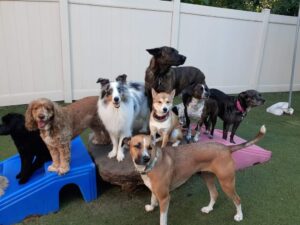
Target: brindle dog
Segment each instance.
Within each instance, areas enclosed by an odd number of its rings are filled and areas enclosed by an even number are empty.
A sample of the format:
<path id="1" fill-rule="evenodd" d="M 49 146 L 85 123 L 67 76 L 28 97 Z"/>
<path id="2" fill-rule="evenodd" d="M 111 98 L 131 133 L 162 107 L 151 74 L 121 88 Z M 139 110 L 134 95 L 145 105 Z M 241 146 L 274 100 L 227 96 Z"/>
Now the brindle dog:
<path id="1" fill-rule="evenodd" d="M 158 92 L 165 92 L 170 93 L 174 88 L 176 91 L 176 95 L 178 95 L 188 86 L 195 83 L 205 84 L 205 77 L 203 73 L 197 68 L 189 66 L 181 67 L 171 67 L 174 66 L 178 66 L 184 64 L 186 57 L 178 53 L 176 49 L 169 47 L 165 46 L 159 48 L 147 49 L 148 53 L 153 56 L 148 67 L 146 71 L 145 80 L 145 92 L 148 97 L 149 101 L 148 100 L 150 110 L 152 106 L 152 102 L 151 89 L 154 88 Z"/>

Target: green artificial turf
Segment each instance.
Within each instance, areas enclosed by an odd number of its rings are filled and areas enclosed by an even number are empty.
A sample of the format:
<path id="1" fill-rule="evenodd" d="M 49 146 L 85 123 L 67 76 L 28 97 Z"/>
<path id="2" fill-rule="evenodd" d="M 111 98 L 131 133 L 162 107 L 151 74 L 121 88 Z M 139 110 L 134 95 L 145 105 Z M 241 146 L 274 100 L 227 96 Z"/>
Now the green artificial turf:
<path id="1" fill-rule="evenodd" d="M 237 131 L 237 135 L 245 139 L 249 139 L 255 135 L 263 123 L 267 126 L 267 132 L 266 137 L 257 144 L 273 152 L 272 158 L 268 163 L 251 167 L 237 173 L 236 185 L 237 191 L 242 200 L 244 220 L 238 224 L 248 225 L 300 225 L 299 206 L 300 188 L 300 92 L 295 92 L 293 96 L 293 102 L 292 106 L 295 110 L 294 115 L 290 116 L 275 116 L 265 112 L 266 107 L 281 101 L 287 101 L 288 93 L 267 93 L 263 94 L 267 101 L 264 106 L 253 109 L 247 116 Z M 61 192 L 60 209 L 57 213 L 27 219 L 23 224 L 63 225 L 70 224 L 86 225 L 90 224 L 113 225 L 159 225 L 159 209 L 149 213 L 145 212 L 144 207 L 150 200 L 150 192 L 145 188 L 141 188 L 131 193 L 124 192 L 118 186 L 102 185 L 101 194 L 98 199 L 90 203 L 85 203 L 79 191 L 75 188 L 66 188 Z M 237 224 L 233 219 L 235 208 L 233 204 L 217 186 L 220 194 L 213 212 L 207 215 L 200 212 L 201 207 L 207 204 L 209 200 L 208 191 L 199 177 L 195 175 L 184 185 L 172 192 L 168 218 L 170 225 L 194 225 L 198 224 L 213 225 Z M 0 136 L 0 159 L 2 160 L 16 153 L 16 149 L 10 138 Z M 9 107 L 0 107 L 0 116 L 10 112 L 24 112 L 26 106 L 13 106 Z M 82 135 L 86 143 L 88 131 Z M 217 122 L 220 128 L 221 123 Z"/>

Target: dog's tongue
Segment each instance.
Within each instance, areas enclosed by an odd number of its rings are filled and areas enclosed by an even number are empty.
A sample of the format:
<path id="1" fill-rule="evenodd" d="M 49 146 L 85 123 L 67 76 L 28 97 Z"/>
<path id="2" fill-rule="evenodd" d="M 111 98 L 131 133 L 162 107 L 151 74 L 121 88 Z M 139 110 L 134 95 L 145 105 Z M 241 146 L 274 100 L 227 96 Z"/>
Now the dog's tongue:
<path id="1" fill-rule="evenodd" d="M 38 121 L 38 127 L 40 128 L 44 128 L 46 124 L 44 121 Z"/>

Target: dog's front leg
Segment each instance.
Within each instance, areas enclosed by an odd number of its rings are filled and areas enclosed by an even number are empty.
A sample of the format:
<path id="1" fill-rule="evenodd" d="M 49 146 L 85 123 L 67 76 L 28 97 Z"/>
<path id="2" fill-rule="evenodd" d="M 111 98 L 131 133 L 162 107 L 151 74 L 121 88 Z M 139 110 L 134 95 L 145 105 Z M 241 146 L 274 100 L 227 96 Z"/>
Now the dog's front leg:
<path id="1" fill-rule="evenodd" d="M 123 160 L 125 158 L 124 151 L 122 144 L 124 138 L 127 137 L 131 137 L 132 135 L 130 131 L 126 132 L 126 133 L 121 135 L 119 139 L 118 151 L 117 152 L 117 157 L 116 157 L 119 162 Z"/>
<path id="2" fill-rule="evenodd" d="M 163 134 L 162 132 L 162 143 L 161 147 L 163 148 L 163 147 L 167 146 L 169 138 L 169 133 L 168 132 L 164 132 Z"/>
<path id="3" fill-rule="evenodd" d="M 116 136 L 112 134 L 110 134 L 110 137 L 112 142 L 113 148 L 108 154 L 108 158 L 112 158 L 117 156 L 118 146 L 118 140 Z"/>
<path id="4" fill-rule="evenodd" d="M 158 206 L 158 202 L 156 197 L 154 193 L 152 193 L 151 198 L 151 203 L 146 205 L 145 206 L 145 210 L 148 212 L 153 211 L 156 206 Z"/>
<path id="5" fill-rule="evenodd" d="M 228 133 L 229 127 L 230 125 L 226 122 L 224 122 L 223 125 L 223 139 L 226 140 L 227 140 Z"/>
<path id="6" fill-rule="evenodd" d="M 157 200 L 159 200 L 160 212 L 160 225 L 167 225 L 167 217 L 169 205 L 170 200 L 170 196 L 168 195 L 160 199 Z"/>
<path id="7" fill-rule="evenodd" d="M 63 175 L 67 173 L 70 169 L 70 160 L 71 156 L 70 149 L 70 145 L 68 144 L 64 144 L 66 145 L 61 146 L 59 150 L 58 149 L 60 156 L 60 165 L 58 169 L 58 171 L 59 175 Z"/>
<path id="8" fill-rule="evenodd" d="M 59 167 L 60 159 L 59 153 L 57 149 L 54 147 L 47 145 L 49 151 L 52 159 L 52 164 L 48 166 L 48 171 L 53 172 L 57 172 Z"/>
<path id="9" fill-rule="evenodd" d="M 230 142 L 235 144 L 234 137 L 237 129 L 240 123 L 241 122 L 238 122 L 233 124 L 230 136 Z"/>

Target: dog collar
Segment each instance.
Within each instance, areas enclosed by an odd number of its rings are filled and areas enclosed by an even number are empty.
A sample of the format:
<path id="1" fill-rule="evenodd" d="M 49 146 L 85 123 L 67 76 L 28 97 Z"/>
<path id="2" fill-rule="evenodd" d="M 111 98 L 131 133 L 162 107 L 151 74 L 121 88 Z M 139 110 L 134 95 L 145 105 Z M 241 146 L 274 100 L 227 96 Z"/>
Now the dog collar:
<path id="1" fill-rule="evenodd" d="M 155 166 L 159 156 L 159 152 L 160 151 L 156 150 L 156 154 L 152 161 L 147 164 L 143 172 L 142 170 L 140 173 L 141 175 L 145 175 L 151 171 L 154 167 Z"/>
<path id="2" fill-rule="evenodd" d="M 154 111 L 153 116 L 153 117 L 156 121 L 161 122 L 163 122 L 167 120 L 169 116 L 170 112 L 169 114 L 169 110 L 165 115 L 162 116 L 158 116 Z"/>
<path id="3" fill-rule="evenodd" d="M 245 113 L 245 111 L 241 105 L 240 101 L 238 99 L 236 102 L 236 106 L 237 110 L 241 112 L 241 113 Z"/>

